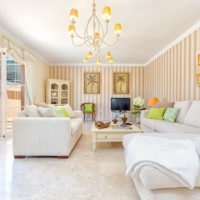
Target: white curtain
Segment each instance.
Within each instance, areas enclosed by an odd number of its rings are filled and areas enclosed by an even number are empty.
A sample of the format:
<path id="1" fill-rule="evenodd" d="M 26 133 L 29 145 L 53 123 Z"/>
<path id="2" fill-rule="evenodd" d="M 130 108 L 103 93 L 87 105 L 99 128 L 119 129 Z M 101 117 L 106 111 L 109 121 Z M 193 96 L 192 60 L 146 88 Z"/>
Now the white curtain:
<path id="1" fill-rule="evenodd" d="M 7 97 L 7 93 L 5 85 L 6 83 L 6 56 L 5 52 L 1 51 L 0 52 L 0 136 L 4 136 L 6 133 L 6 108 L 7 106 L 6 107 L 7 100 L 6 102 Z"/>
<path id="2" fill-rule="evenodd" d="M 36 58 L 34 57 L 26 51 L 22 49 L 16 45 L 4 36 L 0 35 L 0 49 L 7 52 L 8 56 L 19 63 L 23 64 L 25 67 L 25 74 L 26 86 L 26 90 L 28 94 L 26 100 L 25 104 L 33 104 L 33 95 L 31 78 L 30 73 L 30 68 L 35 66 L 36 62 Z"/>

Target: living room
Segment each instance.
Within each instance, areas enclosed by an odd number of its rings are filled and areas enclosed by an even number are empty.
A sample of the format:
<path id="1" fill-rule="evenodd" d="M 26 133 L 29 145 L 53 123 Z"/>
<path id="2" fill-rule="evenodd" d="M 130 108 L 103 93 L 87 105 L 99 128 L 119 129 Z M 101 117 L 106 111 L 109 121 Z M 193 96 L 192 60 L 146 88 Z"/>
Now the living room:
<path id="1" fill-rule="evenodd" d="M 112 0 L 106 1 L 88 0 L 83 2 L 79 0 L 54 2 L 50 0 L 38 1 L 28 1 L 22 0 L 15 2 L 8 0 L 0 0 L 0 113 L 0 182 L 2 186 L 0 190 L 0 199 L 11 200 L 50 199 L 88 199 L 159 200 L 171 199 L 175 200 L 200 200 L 200 139 L 200 114 L 200 0 L 150 1 Z"/>

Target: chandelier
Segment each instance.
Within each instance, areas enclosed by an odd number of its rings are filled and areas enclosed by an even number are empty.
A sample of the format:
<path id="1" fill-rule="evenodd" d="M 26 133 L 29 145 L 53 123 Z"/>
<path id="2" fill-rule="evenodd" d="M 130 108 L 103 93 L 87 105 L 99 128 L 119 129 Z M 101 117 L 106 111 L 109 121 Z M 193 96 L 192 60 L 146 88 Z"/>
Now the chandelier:
<path id="1" fill-rule="evenodd" d="M 105 22 L 105 26 L 104 28 L 98 17 L 96 13 L 96 5 L 95 0 L 93 0 L 92 9 L 92 13 L 87 22 L 83 35 L 78 34 L 76 30 L 75 25 L 78 19 L 78 10 L 73 8 L 70 12 L 70 24 L 68 29 L 71 37 L 72 43 L 75 46 L 80 47 L 85 45 L 93 49 L 94 52 L 90 51 L 88 52 L 86 58 L 85 56 L 83 60 L 85 63 L 89 61 L 94 54 L 96 58 L 96 64 L 99 65 L 101 64 L 100 55 L 100 51 L 103 44 L 107 46 L 113 46 L 117 44 L 119 40 L 119 38 L 121 34 L 122 28 L 121 24 L 115 24 L 114 29 L 114 30 L 116 37 L 115 41 L 113 43 L 109 43 L 106 41 L 106 37 L 108 34 L 108 25 L 110 21 L 111 17 L 111 8 L 107 6 L 103 8 L 103 14 L 102 16 Z M 107 52 L 105 56 L 110 64 L 113 63 L 113 59 L 110 52 Z M 75 43 L 74 38 L 76 37 L 82 40 L 83 41 L 79 44 Z"/>

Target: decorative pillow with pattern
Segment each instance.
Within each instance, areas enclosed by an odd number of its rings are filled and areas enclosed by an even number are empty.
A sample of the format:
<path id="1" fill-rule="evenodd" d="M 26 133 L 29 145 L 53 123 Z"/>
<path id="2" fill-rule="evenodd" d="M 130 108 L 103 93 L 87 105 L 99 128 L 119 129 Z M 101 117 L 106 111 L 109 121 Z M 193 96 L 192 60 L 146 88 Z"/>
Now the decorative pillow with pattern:
<path id="1" fill-rule="evenodd" d="M 50 108 L 54 111 L 56 112 L 54 113 L 56 113 L 58 117 L 66 117 L 70 118 L 70 116 L 67 111 L 63 106 L 55 106 Z"/>
<path id="2" fill-rule="evenodd" d="M 164 114 L 163 119 L 164 120 L 172 123 L 175 122 L 176 119 L 180 111 L 180 109 L 178 108 L 167 108 Z"/>

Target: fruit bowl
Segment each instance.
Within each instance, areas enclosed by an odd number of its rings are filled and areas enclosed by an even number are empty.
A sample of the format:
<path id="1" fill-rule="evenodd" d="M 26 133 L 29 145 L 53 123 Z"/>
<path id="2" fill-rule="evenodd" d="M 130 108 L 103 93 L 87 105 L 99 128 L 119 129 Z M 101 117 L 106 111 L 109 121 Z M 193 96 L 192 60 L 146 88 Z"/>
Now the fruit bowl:
<path id="1" fill-rule="evenodd" d="M 99 122 L 95 122 L 95 127 L 99 129 L 109 128 L 107 127 L 109 127 L 111 122 L 107 122 L 97 121 Z"/>

